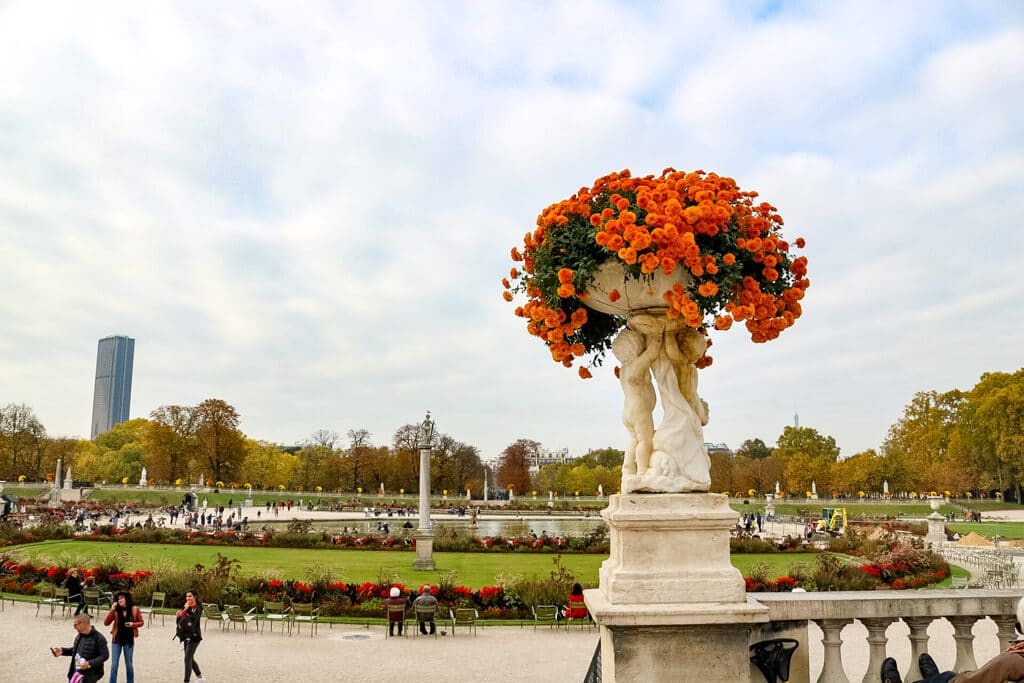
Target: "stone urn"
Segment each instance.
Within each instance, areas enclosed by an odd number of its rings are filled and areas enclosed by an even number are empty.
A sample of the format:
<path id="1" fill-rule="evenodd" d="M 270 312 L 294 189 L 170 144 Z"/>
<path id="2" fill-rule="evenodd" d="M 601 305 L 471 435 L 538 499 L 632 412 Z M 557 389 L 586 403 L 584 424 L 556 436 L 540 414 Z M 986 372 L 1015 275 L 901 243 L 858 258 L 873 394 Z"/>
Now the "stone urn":
<path id="1" fill-rule="evenodd" d="M 671 275 L 667 275 L 659 268 L 653 273 L 640 279 L 626 278 L 624 265 L 618 260 L 606 262 L 599 270 L 586 290 L 587 298 L 584 302 L 586 306 L 600 312 L 628 318 L 633 314 L 644 311 L 666 311 L 668 307 L 664 298 L 665 292 L 670 291 L 677 283 L 687 288 L 692 278 L 683 266 L 677 266 Z M 611 301 L 612 290 L 618 290 L 620 297 L 615 301 Z"/>

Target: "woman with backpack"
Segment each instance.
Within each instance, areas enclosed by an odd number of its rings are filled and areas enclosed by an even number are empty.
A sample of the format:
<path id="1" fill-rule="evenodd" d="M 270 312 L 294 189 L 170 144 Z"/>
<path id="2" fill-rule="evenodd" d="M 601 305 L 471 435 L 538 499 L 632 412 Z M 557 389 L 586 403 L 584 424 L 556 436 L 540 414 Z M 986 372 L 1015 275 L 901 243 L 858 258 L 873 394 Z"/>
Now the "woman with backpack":
<path id="1" fill-rule="evenodd" d="M 205 683 L 199 666 L 194 657 L 197 648 L 202 639 L 200 622 L 201 614 L 201 608 L 195 590 L 186 592 L 184 608 L 177 613 L 177 630 L 176 635 L 183 644 L 184 650 L 184 683 L 189 683 L 193 670 L 197 676 L 196 683 Z"/>
<path id="2" fill-rule="evenodd" d="M 139 634 L 139 628 L 145 624 L 140 609 L 134 605 L 131 594 L 126 591 L 120 591 L 116 594 L 114 604 L 104 619 L 104 625 L 112 625 L 111 640 L 111 652 L 112 656 L 109 683 L 116 683 L 120 658 L 123 652 L 126 669 L 127 683 L 134 683 L 133 652 L 135 639 Z"/>

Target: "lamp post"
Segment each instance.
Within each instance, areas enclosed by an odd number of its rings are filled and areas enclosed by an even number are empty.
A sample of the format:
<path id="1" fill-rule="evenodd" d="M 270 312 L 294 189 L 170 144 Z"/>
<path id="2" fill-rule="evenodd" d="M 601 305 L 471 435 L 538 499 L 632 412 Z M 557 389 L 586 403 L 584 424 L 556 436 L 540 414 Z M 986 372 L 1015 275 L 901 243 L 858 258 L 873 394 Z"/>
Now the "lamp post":
<path id="1" fill-rule="evenodd" d="M 419 525 L 415 535 L 416 541 L 416 558 L 413 564 L 415 570 L 433 571 L 436 566 L 433 556 L 433 533 L 430 520 L 430 458 L 435 432 L 435 424 L 428 411 L 425 418 L 420 427 L 418 437 L 418 446 L 420 454 L 419 511 Z"/>

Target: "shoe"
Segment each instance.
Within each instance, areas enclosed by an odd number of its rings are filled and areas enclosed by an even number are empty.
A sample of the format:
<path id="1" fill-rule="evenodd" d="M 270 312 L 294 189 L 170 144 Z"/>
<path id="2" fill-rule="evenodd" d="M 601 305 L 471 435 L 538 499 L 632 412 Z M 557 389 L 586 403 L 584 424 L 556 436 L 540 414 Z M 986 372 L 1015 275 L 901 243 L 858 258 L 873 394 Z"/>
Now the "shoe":
<path id="1" fill-rule="evenodd" d="M 198 677 L 195 683 L 206 683 L 206 682 L 205 678 L 201 677 Z"/>
<path id="2" fill-rule="evenodd" d="M 919 657 L 919 668 L 923 678 L 928 679 L 940 675 L 940 671 L 933 659 L 928 653 L 922 653 Z"/>
<path id="3" fill-rule="evenodd" d="M 881 668 L 881 677 L 883 683 L 903 683 L 895 659 L 888 657 L 883 662 Z"/>

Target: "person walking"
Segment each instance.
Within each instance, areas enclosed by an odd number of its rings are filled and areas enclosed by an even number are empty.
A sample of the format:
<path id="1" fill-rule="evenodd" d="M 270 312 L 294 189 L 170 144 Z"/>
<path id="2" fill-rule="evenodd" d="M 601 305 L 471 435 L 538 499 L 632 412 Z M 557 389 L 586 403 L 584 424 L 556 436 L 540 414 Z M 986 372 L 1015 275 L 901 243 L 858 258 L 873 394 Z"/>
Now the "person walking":
<path id="1" fill-rule="evenodd" d="M 109 683 L 117 683 L 120 658 L 123 652 L 125 664 L 127 683 L 134 683 L 133 653 L 135 639 L 139 634 L 139 628 L 143 626 L 144 622 L 141 611 L 133 602 L 131 594 L 126 591 L 119 591 L 115 596 L 114 604 L 104 619 L 104 625 L 112 626 L 111 639 L 112 662 L 110 672 Z"/>
<path id="2" fill-rule="evenodd" d="M 77 634 L 72 646 L 68 648 L 57 646 L 51 647 L 51 652 L 54 657 L 67 656 L 72 658 L 68 668 L 67 678 L 70 680 L 77 672 L 82 675 L 83 683 L 98 683 L 102 678 L 104 673 L 103 664 L 109 657 L 109 653 L 106 640 L 103 635 L 92 626 L 90 617 L 87 612 L 75 616 L 73 620 L 73 626 Z"/>
<path id="3" fill-rule="evenodd" d="M 199 664 L 195 660 L 195 652 L 202 640 L 201 627 L 202 610 L 196 592 L 193 590 L 186 593 L 184 606 L 177 614 L 176 626 L 177 630 L 176 635 L 183 644 L 184 652 L 184 683 L 190 683 L 192 672 L 196 673 L 196 683 L 205 683 Z"/>

